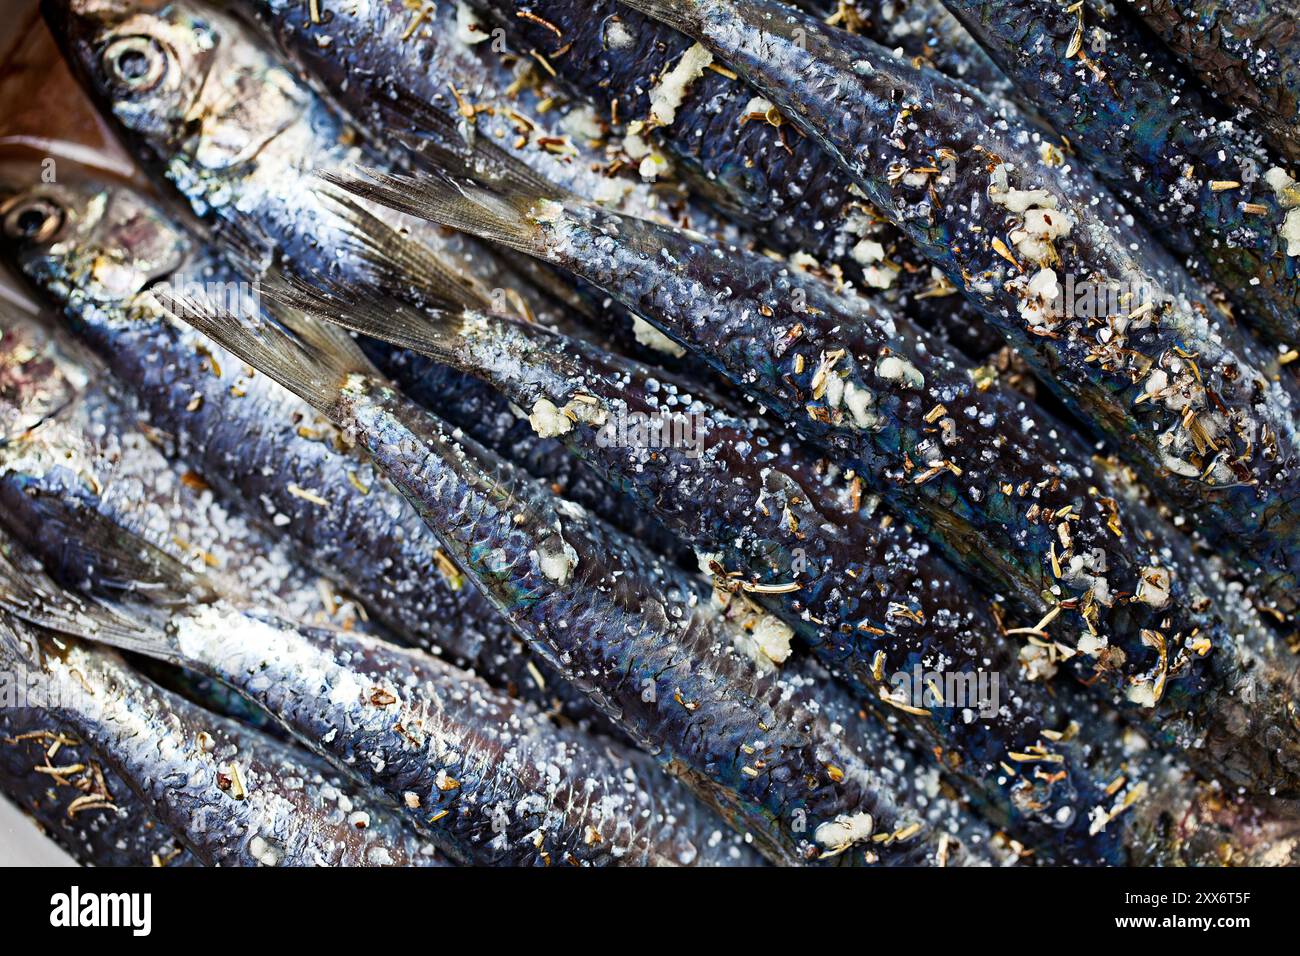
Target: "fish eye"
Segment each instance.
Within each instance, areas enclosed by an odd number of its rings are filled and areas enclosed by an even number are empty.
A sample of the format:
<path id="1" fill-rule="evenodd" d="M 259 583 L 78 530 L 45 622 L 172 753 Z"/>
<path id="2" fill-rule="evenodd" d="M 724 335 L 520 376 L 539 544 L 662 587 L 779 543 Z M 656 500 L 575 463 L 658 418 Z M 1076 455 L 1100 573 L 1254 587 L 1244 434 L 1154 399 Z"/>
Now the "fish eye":
<path id="1" fill-rule="evenodd" d="M 0 208 L 0 213 L 3 213 L 3 232 L 11 239 L 40 244 L 48 242 L 58 234 L 64 224 L 65 218 L 63 209 L 55 203 L 45 198 L 37 197 L 18 202 L 7 208 Z"/>
<path id="2" fill-rule="evenodd" d="M 102 57 L 105 68 L 115 84 L 132 92 L 146 92 L 154 88 L 161 80 L 166 70 L 167 62 L 166 52 L 156 39 L 144 36 L 133 36 L 114 41 L 105 50 Z"/>

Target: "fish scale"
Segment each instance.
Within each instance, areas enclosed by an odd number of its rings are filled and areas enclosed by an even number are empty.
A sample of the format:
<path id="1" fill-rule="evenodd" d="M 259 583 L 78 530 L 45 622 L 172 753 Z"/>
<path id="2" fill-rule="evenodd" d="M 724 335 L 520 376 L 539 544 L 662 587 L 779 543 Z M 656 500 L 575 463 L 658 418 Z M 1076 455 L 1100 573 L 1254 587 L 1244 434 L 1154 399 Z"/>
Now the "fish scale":
<path id="1" fill-rule="evenodd" d="M 718 650 L 730 642 L 709 614 L 695 610 L 700 600 L 691 585 L 641 548 L 568 505 L 543 497 L 529 482 L 494 474 L 475 462 L 482 453 L 455 444 L 445 432 L 433 431 L 390 393 L 358 380 L 341 397 L 380 466 L 411 496 L 468 573 L 483 581 L 487 593 L 578 687 L 590 694 L 624 729 L 708 798 L 770 857 L 787 863 L 818 858 L 818 847 L 800 836 L 794 821 L 804 820 L 810 833 L 846 814 L 867 812 L 885 833 L 908 817 L 906 781 L 892 779 L 874 752 L 866 770 L 849 733 L 842 740 L 817 717 L 813 703 L 760 675 L 746 659 Z M 932 837 L 880 855 L 889 862 L 923 862 L 936 851 Z M 838 778 L 824 769 L 831 762 L 841 769 Z M 816 697 L 832 693 L 830 686 L 821 686 Z"/>
<path id="2" fill-rule="evenodd" d="M 1134 11 L 1229 104 L 1251 110 L 1251 118 L 1257 118 L 1274 147 L 1293 164 L 1300 162 L 1300 49 L 1300 11 L 1291 0 L 1128 0 L 1122 5 Z"/>
<path id="3" fill-rule="evenodd" d="M 1258 342 L 1215 318 L 1215 308 L 1182 268 L 1142 231 L 1125 223 L 1113 197 L 1083 169 L 1062 170 L 1044 163 L 1022 118 L 984 106 L 975 91 L 931 72 L 918 71 L 867 39 L 822 27 L 818 22 L 783 6 L 754 3 L 741 7 L 726 0 L 628 0 L 688 30 L 786 108 L 787 115 L 834 153 L 876 205 L 966 294 L 1072 410 L 1113 444 L 1172 505 L 1198 515 L 1208 536 L 1241 559 L 1259 589 L 1283 604 L 1294 600 L 1300 533 L 1300 447 L 1294 382 L 1277 374 Z M 1106 328 L 1095 329 L 1088 314 L 1062 304 L 1055 265 L 1085 285 L 1118 286 L 1140 305 L 1129 312 L 1105 306 Z M 952 158 L 952 174 L 925 185 L 909 184 L 906 173 L 944 152 Z"/>
<path id="4" fill-rule="evenodd" d="M 533 863 L 552 849 L 559 862 L 745 862 L 745 854 L 721 838 L 721 825 L 660 777 L 654 763 L 629 753 L 617 758 L 612 744 L 554 728 L 538 713 L 440 662 L 366 638 L 289 625 L 262 610 L 241 612 L 203 576 L 189 571 L 162 552 L 143 568 L 134 557 L 151 549 L 137 518 L 100 500 L 71 471 L 78 462 L 76 434 L 58 440 L 72 415 L 66 412 L 30 431 L 16 460 L 4 462 L 2 519 L 54 576 L 124 604 L 123 617 L 159 610 L 158 625 L 172 634 L 180 653 L 155 655 L 223 681 L 367 787 L 385 789 L 393 802 L 411 809 L 405 795 L 418 794 L 414 824 L 422 827 L 446 809 L 450 822 L 430 829 L 435 840 L 464 863 Z M 58 594 L 43 595 L 37 587 L 10 586 L 5 600 L 22 602 L 12 612 L 39 614 Z M 525 800 L 541 808 L 499 829 L 496 809 L 485 815 L 474 808 L 504 806 L 508 814 Z M 553 766 L 569 784 L 555 793 L 532 769 Z M 29 394 L 58 392 L 57 386 L 30 373 Z M 545 849 L 523 839 L 539 825 L 546 833 Z M 395 691 L 390 704 L 377 704 L 378 687 Z M 250 565 L 258 562 L 257 542 L 247 542 L 252 553 L 242 556 Z M 600 811 L 588 813 L 578 797 L 599 802 Z M 143 639 L 137 649 L 128 641 L 121 646 L 156 653 Z M 44 473 L 36 465 L 40 458 L 56 463 Z M 161 537 L 170 544 L 178 535 L 165 531 Z"/>
<path id="5" fill-rule="evenodd" d="M 1296 343 L 1296 315 L 1300 305 L 1300 258 L 1287 255 L 1282 233 L 1289 213 L 1281 197 L 1266 181 L 1266 173 L 1279 164 L 1260 144 L 1249 120 L 1235 119 L 1206 93 L 1194 76 L 1154 43 L 1123 7 L 1104 17 L 1093 4 L 1068 11 L 1059 4 L 1029 0 L 1002 7 L 976 0 L 949 0 L 951 7 L 1070 142 L 1074 151 L 1148 224 L 1158 238 L 1179 256 L 1192 256 L 1198 273 L 1208 276 L 1240 309 L 1240 317 L 1275 343 Z M 1073 60 L 1064 57 L 1078 43 Z"/>

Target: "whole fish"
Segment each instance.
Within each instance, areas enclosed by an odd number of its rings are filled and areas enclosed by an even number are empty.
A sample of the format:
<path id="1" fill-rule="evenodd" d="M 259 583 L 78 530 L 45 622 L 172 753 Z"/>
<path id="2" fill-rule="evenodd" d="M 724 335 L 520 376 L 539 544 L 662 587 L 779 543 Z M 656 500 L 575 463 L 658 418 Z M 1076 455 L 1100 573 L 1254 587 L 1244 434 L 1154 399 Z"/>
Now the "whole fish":
<path id="1" fill-rule="evenodd" d="M 1297 340 L 1296 314 L 1300 307 L 1300 214 L 1287 212 L 1299 199 L 1274 186 L 1283 173 L 1250 127 L 1217 104 L 1188 70 L 1152 42 L 1139 23 L 1124 8 L 1105 15 L 1087 4 L 1068 9 L 1056 3 L 1025 0 L 996 5 L 977 0 L 947 0 L 954 11 L 1036 103 L 1088 165 L 1176 254 L 1192 257 L 1197 270 L 1217 282 L 1223 293 L 1240 307 L 1239 316 L 1277 343 L 1294 344 Z M 1294 233 L 1298 242 L 1289 247 L 1287 232 Z"/>
<path id="2" fill-rule="evenodd" d="M 1216 309 L 1186 272 L 1147 235 L 1126 223 L 1116 201 L 1086 170 L 1049 165 L 1038 152 L 1026 121 L 1005 108 L 996 113 L 960 82 L 915 69 L 865 38 L 826 28 L 813 18 L 768 0 L 627 0 L 688 32 L 762 90 L 798 125 L 832 152 L 876 207 L 907 234 L 1085 421 L 1106 437 L 1173 506 L 1197 514 L 1207 535 L 1249 567 L 1261 591 L 1293 605 L 1300 588 L 1300 439 L 1294 383 L 1278 377 L 1257 343 L 1216 317 Z"/>
<path id="3" fill-rule="evenodd" d="M 832 451 L 966 569 L 1040 617 L 1038 625 L 1012 631 L 1053 645 L 1087 683 L 1129 707 L 1165 743 L 1185 747 L 1192 759 L 1250 788 L 1291 787 L 1297 769 L 1292 663 L 1266 637 L 1254 611 L 1203 568 L 1182 536 L 1156 518 L 1137 520 L 1090 464 L 1091 451 L 1081 439 L 1012 392 L 980 378 L 952 349 L 881 308 L 842 296 L 765 258 L 552 194 L 490 191 L 457 177 L 440 180 L 376 174 L 367 179 L 338 181 L 359 193 L 514 246 L 583 276 L 704 357 L 769 408 Z M 1272 689 L 1255 699 L 1254 730 L 1242 735 L 1239 689 L 1262 678 Z M 953 424 L 935 431 L 945 415 Z"/>
<path id="4" fill-rule="evenodd" d="M 478 864 L 716 864 L 749 860 L 740 841 L 724 839 L 721 821 L 697 806 L 685 791 L 663 779 L 651 758 L 553 727 L 538 713 L 439 661 L 365 637 L 304 627 L 228 602 L 213 585 L 139 539 L 90 519 L 81 528 L 86 562 L 117 569 L 134 584 L 135 600 L 79 598 L 59 590 L 49 578 L 8 564 L 0 602 L 10 613 L 34 624 L 137 651 L 220 679 L 276 717 L 282 725 L 365 787 L 384 792 L 418 830 L 457 861 Z M 58 561 L 58 549 L 45 548 L 37 557 Z"/>
<path id="5" fill-rule="evenodd" d="M 701 594 L 694 580 L 581 509 L 555 497 L 484 449 L 465 440 L 377 377 L 351 339 L 280 307 L 277 321 L 231 313 L 210 302 L 187 299 L 172 305 L 176 312 L 330 413 L 366 446 L 376 462 L 416 505 L 457 562 L 530 643 L 637 741 L 705 799 L 774 862 L 925 863 L 990 861 L 991 837 L 953 805 L 920 794 L 912 764 L 860 719 L 852 702 L 839 707 L 851 724 L 830 721 L 822 715 L 837 689 L 789 669 L 778 679 L 732 647 L 747 638 L 743 622 L 730 621 Z"/>
<path id="6" fill-rule="evenodd" d="M 1274 147 L 1293 164 L 1300 163 L 1300 11 L 1291 0 L 1127 0 L 1126 6 L 1138 14 L 1226 102 L 1250 111 L 1245 121 L 1252 126 L 1257 122 Z"/>
<path id="7" fill-rule="evenodd" d="M 150 288 L 159 282 L 182 288 L 188 283 L 234 297 L 256 298 L 256 288 L 188 237 L 153 204 L 127 187 L 63 174 L 61 184 L 42 185 L 35 170 L 22 166 L 5 179 L 13 190 L 2 238 L 20 271 L 62 312 L 68 326 L 131 391 L 148 415 L 150 428 L 174 445 L 175 454 L 199 471 L 194 480 L 206 483 L 273 534 L 292 540 L 297 554 L 403 640 L 439 651 L 546 706 L 566 696 L 566 687 L 525 654 L 507 623 L 463 578 L 408 503 L 362 459 L 332 425 L 299 400 L 189 328 L 173 322 L 158 305 Z M 24 246 L 17 225 L 24 215 L 42 211 L 63 224 L 51 243 Z M 568 694 L 574 719 L 586 719 L 592 712 L 579 695 Z M 195 538 L 212 535 L 192 528 Z"/>
<path id="8" fill-rule="evenodd" d="M 301 753 L 162 691 L 137 676 L 114 655 L 67 638 L 79 625 L 69 625 L 58 640 L 9 614 L 0 623 L 0 662 L 23 688 L 29 708 L 36 706 L 93 749 L 200 861 L 207 865 L 402 865 L 439 865 L 431 846 L 407 831 L 393 812 L 354 789 Z M 7 576 L 18 558 L 10 554 L 4 561 Z M 25 591 L 21 598 L 31 600 L 34 592 Z"/>
<path id="9" fill-rule="evenodd" d="M 53 717 L 37 709 L 0 708 L 0 791 L 32 819 L 44 833 L 83 866 L 158 866 L 187 867 L 200 865 L 196 857 L 180 843 L 172 833 L 156 821 L 148 807 L 94 751 L 64 729 Z"/>

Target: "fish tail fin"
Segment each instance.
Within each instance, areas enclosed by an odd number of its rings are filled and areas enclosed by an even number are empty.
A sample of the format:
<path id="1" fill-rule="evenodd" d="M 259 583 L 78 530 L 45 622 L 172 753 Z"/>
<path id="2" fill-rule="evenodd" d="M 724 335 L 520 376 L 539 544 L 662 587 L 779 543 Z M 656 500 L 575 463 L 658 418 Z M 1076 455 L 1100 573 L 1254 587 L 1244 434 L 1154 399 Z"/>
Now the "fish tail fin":
<path id="1" fill-rule="evenodd" d="M 387 116 L 389 129 L 406 128 L 409 132 L 395 134 L 407 151 L 413 165 L 435 174 L 450 172 L 504 189 L 523 189 L 545 193 L 556 192 L 559 188 L 489 138 L 476 135 L 471 118 L 455 119 L 445 111 L 405 91 L 396 91 L 393 97 L 381 100 L 377 108 Z"/>
<path id="2" fill-rule="evenodd" d="M 340 326 L 315 321 L 293 306 L 290 284 L 280 274 L 270 270 L 261 277 L 258 291 L 280 306 L 274 310 L 274 321 L 263 314 L 240 315 L 207 298 L 160 296 L 163 305 L 180 321 L 191 325 L 329 417 L 337 409 L 343 387 L 353 374 L 375 379 L 381 378 L 355 342 Z"/>
<path id="3" fill-rule="evenodd" d="M 322 198 L 332 205 L 345 224 L 351 250 L 364 265 L 376 290 L 398 290 L 398 298 L 410 297 L 415 305 L 426 304 L 448 307 L 487 308 L 492 304 L 491 292 L 473 279 L 462 274 L 457 268 L 424 243 L 401 232 L 367 209 L 350 194 L 334 185 L 324 184 L 317 189 Z"/>
<path id="4" fill-rule="evenodd" d="M 495 189 L 449 175 L 412 176 L 361 169 L 362 177 L 325 172 L 320 174 L 326 181 L 360 198 L 451 227 L 535 256 L 542 256 L 540 219 L 557 199 L 564 199 L 562 190 L 520 187 Z"/>
<path id="5" fill-rule="evenodd" d="M 182 656 L 160 621 L 150 620 L 147 615 L 130 614 L 108 602 L 61 588 L 28 556 L 15 554 L 7 550 L 0 550 L 0 618 L 5 620 L 5 639 L 11 644 L 20 639 L 13 622 L 21 621 L 32 627 L 57 635 L 106 645 L 156 658 L 173 664 L 182 663 Z"/>
<path id="6" fill-rule="evenodd" d="M 424 354 L 462 371 L 469 370 L 470 364 L 465 346 L 465 313 L 470 307 L 450 303 L 445 307 L 428 304 L 418 306 L 380 291 L 347 285 L 332 279 L 319 278 L 314 284 L 291 278 L 286 288 L 276 292 L 283 302 L 316 322 L 331 324 Z"/>
<path id="7" fill-rule="evenodd" d="M 214 600 L 218 588 L 206 575 L 192 570 L 175 558 L 101 512 L 92 504 L 77 496 L 36 488 L 28 488 L 26 502 L 29 509 L 22 516 L 22 522 L 36 521 L 46 527 L 71 529 L 60 542 L 55 560 L 71 575 L 78 576 L 74 586 L 83 586 L 116 600 L 119 596 L 166 608 Z M 24 540 L 22 529 L 7 521 L 16 540 Z M 39 545 L 33 544 L 29 549 L 37 558 L 45 556 Z"/>

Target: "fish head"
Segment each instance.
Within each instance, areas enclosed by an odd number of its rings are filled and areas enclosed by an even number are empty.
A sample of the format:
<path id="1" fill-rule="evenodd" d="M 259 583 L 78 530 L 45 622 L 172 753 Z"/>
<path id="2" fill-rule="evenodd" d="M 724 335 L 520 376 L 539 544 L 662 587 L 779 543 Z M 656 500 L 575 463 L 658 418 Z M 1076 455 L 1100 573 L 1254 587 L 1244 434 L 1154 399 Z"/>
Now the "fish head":
<path id="1" fill-rule="evenodd" d="M 6 459 L 8 448 L 75 401 L 85 383 L 71 372 L 52 340 L 49 330 L 11 306 L 0 302 L 0 460 Z"/>
<path id="2" fill-rule="evenodd" d="M 44 295 L 61 307 L 124 309 L 159 280 L 175 274 L 189 258 L 191 242 L 184 231 L 145 196 L 129 186 L 91 174 L 71 175 L 61 164 L 57 182 L 49 182 L 41 165 L 0 165 L 0 249 L 17 270 Z"/>
<path id="3" fill-rule="evenodd" d="M 103 110 L 117 122 L 129 146 L 147 166 L 162 167 L 211 190 L 217 187 L 204 181 L 255 160 L 267 144 L 302 116 L 307 94 L 246 24 L 199 0 L 43 0 L 43 13 L 85 86 Z"/>

